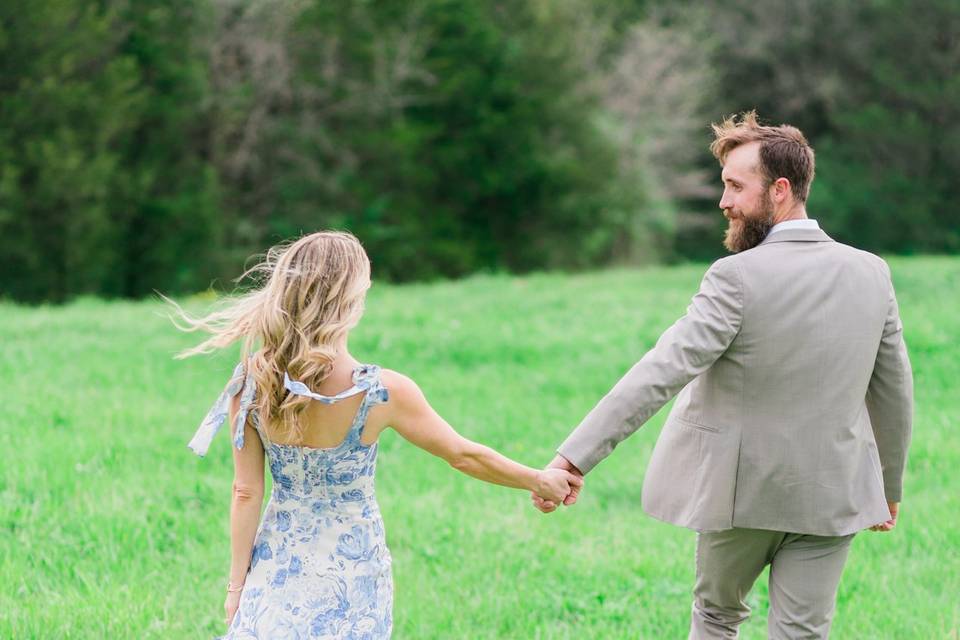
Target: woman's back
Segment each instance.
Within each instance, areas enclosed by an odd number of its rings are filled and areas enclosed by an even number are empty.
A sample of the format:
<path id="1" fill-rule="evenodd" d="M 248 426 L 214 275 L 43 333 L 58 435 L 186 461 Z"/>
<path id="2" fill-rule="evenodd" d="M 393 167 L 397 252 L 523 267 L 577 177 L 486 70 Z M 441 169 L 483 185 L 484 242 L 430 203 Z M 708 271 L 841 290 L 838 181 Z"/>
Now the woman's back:
<path id="1" fill-rule="evenodd" d="M 272 443 L 319 449 L 334 449 L 347 439 L 366 397 L 363 393 L 341 397 L 356 386 L 355 374 L 359 368 L 372 366 L 360 364 L 351 358 L 336 361 L 330 374 L 318 385 L 308 391 L 329 398 L 340 398 L 331 402 L 319 401 L 310 403 L 300 415 L 301 432 L 297 435 L 286 431 L 279 422 L 270 422 L 266 428 L 266 433 Z M 372 446 L 386 425 L 386 412 L 377 410 L 378 402 L 370 407 L 362 427 L 361 440 L 364 445 Z M 378 380 L 379 385 L 383 384 L 383 380 Z"/>
<path id="2" fill-rule="evenodd" d="M 225 638 L 319 637 L 324 638 L 389 638 L 392 625 L 392 595 L 391 558 L 386 546 L 384 527 L 374 492 L 377 443 L 364 443 L 361 438 L 371 408 L 388 400 L 388 393 L 381 380 L 380 369 L 373 365 L 357 365 L 350 373 L 349 386 L 337 393 L 323 394 L 287 377 L 284 382 L 288 392 L 313 398 L 309 412 L 318 404 L 329 410 L 309 415 L 304 422 L 304 444 L 284 443 L 271 439 L 251 407 L 255 398 L 255 378 L 239 366 L 226 391 L 235 391 L 234 412 L 240 425 L 234 444 L 243 445 L 243 431 L 256 436 L 264 448 L 273 480 L 273 489 L 256 537 L 251 563 L 238 610 Z M 210 414 L 223 415 L 223 408 L 215 406 Z M 348 420 L 346 428 L 337 419 Z"/>

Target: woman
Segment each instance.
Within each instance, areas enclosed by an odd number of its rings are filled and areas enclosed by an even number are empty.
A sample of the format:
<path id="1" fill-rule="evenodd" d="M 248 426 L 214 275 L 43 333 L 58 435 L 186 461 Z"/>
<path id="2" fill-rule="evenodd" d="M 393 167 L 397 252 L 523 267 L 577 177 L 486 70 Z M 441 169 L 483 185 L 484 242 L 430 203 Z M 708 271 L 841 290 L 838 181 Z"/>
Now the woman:
<path id="1" fill-rule="evenodd" d="M 225 605 L 228 638 L 389 638 L 392 627 L 392 591 L 391 560 L 373 487 L 378 437 L 387 427 L 466 474 L 491 483 L 528 490 L 557 504 L 583 484 L 581 479 L 562 470 L 536 471 L 458 435 L 431 407 L 414 381 L 397 372 L 357 362 L 348 349 L 348 334 L 360 319 L 370 281 L 370 262 L 357 239 L 346 233 L 322 232 L 270 250 L 264 263 L 250 270 L 265 277 L 265 284 L 203 318 L 192 319 L 173 303 L 185 330 L 206 330 L 214 335 L 178 357 L 210 352 L 242 340 L 242 358 L 231 379 L 188 446 L 204 456 L 215 433 L 228 417 L 233 430 L 235 474 L 231 507 L 231 566 Z M 265 455 L 273 478 L 273 491 L 261 521 Z"/>

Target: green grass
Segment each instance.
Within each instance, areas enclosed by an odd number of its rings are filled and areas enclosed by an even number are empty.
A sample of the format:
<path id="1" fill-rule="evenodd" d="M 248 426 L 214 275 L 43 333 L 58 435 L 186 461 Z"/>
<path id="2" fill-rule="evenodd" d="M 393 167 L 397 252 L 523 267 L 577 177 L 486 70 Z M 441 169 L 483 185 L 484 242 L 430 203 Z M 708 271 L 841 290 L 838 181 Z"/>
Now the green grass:
<path id="1" fill-rule="evenodd" d="M 0 638 L 207 638 L 219 632 L 228 565 L 228 502 L 232 471 L 227 437 L 219 435 L 207 459 L 198 459 L 184 446 L 228 376 L 236 353 L 179 362 L 170 357 L 196 338 L 173 330 L 159 304 L 82 300 L 63 308 L 0 306 L 0 380 L 4 410 L 0 415 L 0 444 L 6 452 L 0 476 Z M 389 432 L 383 437 L 377 486 L 394 560 L 396 638 L 681 638 L 687 633 L 693 578 L 694 533 L 646 518 L 639 507 L 641 479 L 665 415 L 663 410 L 593 472 L 579 505 L 545 517 L 531 507 L 526 494 L 473 481 Z M 461 432 L 530 465 L 543 465 L 572 427 L 685 308 L 706 266 L 689 266 L 575 275 L 485 276 L 454 283 L 397 287 L 374 285 L 365 318 L 350 340 L 355 356 L 412 375 L 439 411 Z M 960 532 L 960 410 L 960 258 L 916 258 L 891 260 L 915 372 L 916 418 L 900 526 L 891 534 L 864 533 L 856 537 L 840 590 L 834 638 L 957 638 L 960 625 Z M 741 637 L 764 638 L 767 595 L 764 575 L 750 597 L 754 612 Z"/>

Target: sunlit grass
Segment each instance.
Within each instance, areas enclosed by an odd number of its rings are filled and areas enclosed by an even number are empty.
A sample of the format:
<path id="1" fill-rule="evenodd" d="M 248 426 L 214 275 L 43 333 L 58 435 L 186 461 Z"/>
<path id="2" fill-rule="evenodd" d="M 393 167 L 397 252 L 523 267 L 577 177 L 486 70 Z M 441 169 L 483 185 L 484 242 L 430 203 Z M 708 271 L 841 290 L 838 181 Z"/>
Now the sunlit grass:
<path id="1" fill-rule="evenodd" d="M 82 300 L 63 308 L 0 306 L 0 387 L 3 391 L 0 440 L 6 453 L 0 479 L 0 638 L 206 638 L 222 631 L 222 604 L 229 560 L 228 507 L 231 467 L 227 438 L 218 438 L 206 460 L 197 459 L 184 445 L 230 373 L 235 353 L 177 363 L 171 356 L 196 338 L 173 330 L 156 302 L 129 303 Z M 639 506 L 641 479 L 666 411 L 662 411 L 590 475 L 580 504 L 547 517 L 532 509 L 524 493 L 474 482 L 388 432 L 383 438 L 376 486 L 394 559 L 396 638 L 685 638 L 692 598 L 694 533 L 644 517 Z M 436 408 L 460 431 L 530 465 L 543 465 L 572 427 L 685 308 L 706 266 L 688 266 L 567 276 L 479 277 L 460 282 L 398 287 L 375 284 L 364 320 L 350 340 L 355 356 L 408 374 L 418 381 Z M 916 258 L 891 260 L 915 374 L 917 409 L 901 522 L 894 533 L 858 535 L 840 589 L 834 638 L 958 638 L 960 579 L 958 516 L 960 512 L 960 392 L 960 258 Z M 765 638 L 765 576 L 749 599 L 756 615 L 744 626 L 742 638 Z"/>

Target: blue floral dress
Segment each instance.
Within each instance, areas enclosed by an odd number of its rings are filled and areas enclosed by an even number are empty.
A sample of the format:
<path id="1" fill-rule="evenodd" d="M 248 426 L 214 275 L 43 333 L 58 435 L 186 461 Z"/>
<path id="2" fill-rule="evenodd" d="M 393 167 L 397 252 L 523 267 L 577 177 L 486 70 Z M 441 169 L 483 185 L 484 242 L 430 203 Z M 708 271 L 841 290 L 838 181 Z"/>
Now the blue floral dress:
<path id="1" fill-rule="evenodd" d="M 317 394 L 285 375 L 285 387 L 291 392 L 330 404 L 361 393 L 365 395 L 344 442 L 335 447 L 323 449 L 270 443 L 261 428 L 256 411 L 249 412 L 255 396 L 255 380 L 240 363 L 188 446 L 202 457 L 227 417 L 231 398 L 240 392 L 240 407 L 234 423 L 234 446 L 243 448 L 244 425 L 248 417 L 262 440 L 273 479 L 273 490 L 255 539 L 250 568 L 237 612 L 224 638 L 230 640 L 264 639 L 277 640 L 317 638 L 371 640 L 391 637 L 393 592 L 390 554 L 387 548 L 382 518 L 374 493 L 374 474 L 377 456 L 377 443 L 367 446 L 359 441 L 370 406 L 387 401 L 388 394 L 380 379 L 380 368 L 363 364 L 353 371 L 353 387 L 333 397 Z"/>

